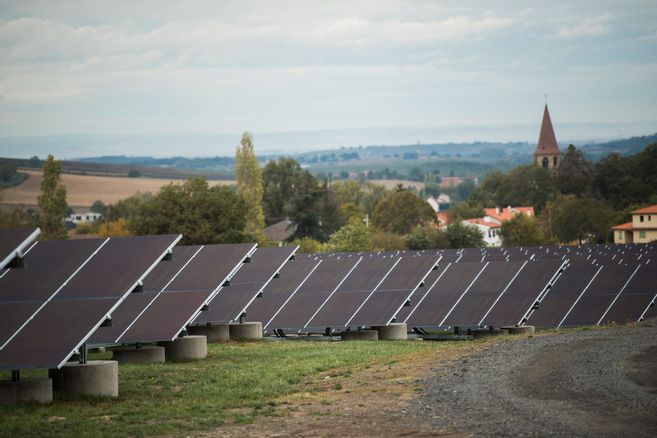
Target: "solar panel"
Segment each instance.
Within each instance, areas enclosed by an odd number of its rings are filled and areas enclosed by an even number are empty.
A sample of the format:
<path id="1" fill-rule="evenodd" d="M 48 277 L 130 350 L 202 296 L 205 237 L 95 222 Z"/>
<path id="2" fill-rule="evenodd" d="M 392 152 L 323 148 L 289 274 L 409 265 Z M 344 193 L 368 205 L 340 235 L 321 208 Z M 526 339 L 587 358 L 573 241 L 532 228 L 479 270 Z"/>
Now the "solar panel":
<path id="1" fill-rule="evenodd" d="M 256 248 L 256 244 L 228 244 L 224 245 L 204 245 L 175 276 L 130 326 L 116 341 L 116 343 L 129 343 L 174 340 L 186 326 L 194 319 L 219 291 L 227 280 L 231 279 L 242 266 L 246 258 L 251 256 Z"/>
<path id="2" fill-rule="evenodd" d="M 481 320 L 494 303 L 497 298 L 518 274 L 526 262 L 516 261 L 508 262 L 486 262 L 486 266 L 481 275 L 463 295 L 460 300 L 450 311 L 445 319 L 441 322 L 440 326 L 479 326 Z"/>
<path id="3" fill-rule="evenodd" d="M 525 263 L 517 276 L 499 296 L 498 299 L 478 325 L 494 327 L 519 325 L 525 321 L 533 306 L 556 279 L 565 262 L 557 259 L 548 259 L 539 261 L 529 261 Z"/>
<path id="4" fill-rule="evenodd" d="M 110 238 L 36 314 L 6 345 L 0 352 L 0 369 L 43 368 L 61 367 L 72 354 L 82 346 L 96 329 L 121 301 L 173 246 L 183 236 L 177 235 Z M 52 288 L 60 286 L 56 284 Z"/>
<path id="5" fill-rule="evenodd" d="M 0 272 L 16 257 L 20 257 L 23 253 L 38 236 L 40 233 L 40 229 L 0 229 Z"/>
<path id="6" fill-rule="evenodd" d="M 418 288 L 412 293 L 407 302 L 397 313 L 395 317 L 396 321 L 405 322 L 411 314 L 419 302 L 422 301 L 431 289 L 431 287 L 442 274 L 446 267 L 450 263 L 443 263 L 442 258 L 436 269 L 432 270 L 424 281 L 425 287 Z"/>
<path id="7" fill-rule="evenodd" d="M 639 266 L 633 265 L 606 264 L 593 281 L 590 287 L 579 296 L 573 307 L 569 311 L 559 326 L 561 327 L 593 325 L 597 324 L 618 294 L 622 291 L 636 271 Z"/>
<path id="8" fill-rule="evenodd" d="M 539 327 L 558 327 L 560 323 L 574 304 L 580 294 L 588 288 L 601 268 L 601 266 L 595 265 L 585 260 L 577 259 L 571 262 L 565 269 L 563 273 L 540 301 L 538 308 L 532 313 L 528 319 L 527 324 Z"/>
<path id="9" fill-rule="evenodd" d="M 117 308 L 112 314 L 112 325 L 108 327 L 100 327 L 92 336 L 89 343 L 95 345 L 110 345 L 115 343 L 119 338 L 131 325 L 135 320 L 152 302 L 157 296 L 183 269 L 199 251 L 202 247 L 200 244 L 191 246 L 177 246 L 173 248 L 171 257 L 166 258 L 158 263 L 152 271 L 145 277 L 140 291 L 133 291 Z"/>
<path id="10" fill-rule="evenodd" d="M 228 323 L 237 321 L 249 305 L 272 279 L 275 274 L 280 271 L 284 264 L 291 258 L 298 248 L 297 246 L 285 246 L 283 247 L 259 248 L 251 257 L 251 262 L 242 267 L 231 280 L 229 287 L 223 288 L 210 302 L 208 310 L 203 312 L 194 320 L 193 324 L 198 325 L 212 323 Z"/>
<path id="11" fill-rule="evenodd" d="M 412 256 L 402 257 L 388 276 L 384 278 L 380 286 L 369 295 L 345 325 L 355 327 L 378 325 L 387 325 L 392 321 L 396 314 L 431 271 L 438 264 L 439 256 Z"/>
<path id="12" fill-rule="evenodd" d="M 37 242 L 25 255 L 25 267 L 18 269 L 10 269 L 0 279 L 0 303 L 13 305 L 12 310 L 7 306 L 0 307 L 0 349 L 4 348 L 5 345 L 32 316 L 50 299 L 61 290 L 83 265 L 91 259 L 96 251 L 106 243 L 106 239 L 84 239 L 82 240 Z"/>
<path id="13" fill-rule="evenodd" d="M 639 321 L 646 311 L 657 295 L 657 264 L 639 265 L 639 266 L 624 289 L 618 295 L 612 304 L 599 322 L 603 324 L 614 322 L 619 323 L 634 322 Z"/>
<path id="14" fill-rule="evenodd" d="M 278 310 L 276 315 L 262 328 L 281 329 L 299 329 L 303 328 L 315 311 L 340 284 L 355 267 L 360 257 L 337 257 L 322 259 L 320 263 L 306 280 L 302 286 L 294 291 L 290 298 L 282 308 Z"/>
<path id="15" fill-rule="evenodd" d="M 377 289 L 393 268 L 400 262 L 401 258 L 397 256 L 384 256 L 369 255 L 359 257 L 353 270 L 344 280 L 340 286 L 329 294 L 324 301 L 317 308 L 309 320 L 305 321 L 303 327 L 323 328 L 330 327 L 343 327 L 371 292 Z"/>
<path id="16" fill-rule="evenodd" d="M 486 263 L 474 262 L 452 262 L 444 263 L 441 259 L 440 268 L 440 274 L 430 283 L 426 283 L 427 290 L 416 303 L 412 304 L 412 309 L 406 319 L 401 321 L 406 322 L 409 327 L 439 327 L 450 311 L 474 283 L 486 267 Z"/>
<path id="17" fill-rule="evenodd" d="M 308 277 L 322 261 L 316 260 L 300 255 L 296 259 L 285 264 L 281 270 L 279 278 L 274 278 L 263 290 L 262 296 L 253 301 L 246 309 L 248 321 L 252 321 L 261 322 L 264 327 L 285 304 L 296 290 L 301 286 Z"/>

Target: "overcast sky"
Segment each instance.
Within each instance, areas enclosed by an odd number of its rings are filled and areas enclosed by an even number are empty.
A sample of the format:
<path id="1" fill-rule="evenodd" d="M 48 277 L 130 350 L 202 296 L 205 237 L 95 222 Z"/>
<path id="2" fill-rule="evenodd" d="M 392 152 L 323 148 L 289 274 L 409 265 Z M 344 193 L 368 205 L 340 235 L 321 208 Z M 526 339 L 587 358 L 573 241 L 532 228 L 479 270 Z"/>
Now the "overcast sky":
<path id="1" fill-rule="evenodd" d="M 657 1 L 644 1 L 362 1 L 54 1 L 0 1 L 0 136 L 77 133 L 100 134 L 175 133 L 237 133 L 247 130 L 257 133 L 402 126 L 486 126 L 539 125 L 545 92 L 556 126 L 583 123 L 627 124 L 657 120 Z"/>

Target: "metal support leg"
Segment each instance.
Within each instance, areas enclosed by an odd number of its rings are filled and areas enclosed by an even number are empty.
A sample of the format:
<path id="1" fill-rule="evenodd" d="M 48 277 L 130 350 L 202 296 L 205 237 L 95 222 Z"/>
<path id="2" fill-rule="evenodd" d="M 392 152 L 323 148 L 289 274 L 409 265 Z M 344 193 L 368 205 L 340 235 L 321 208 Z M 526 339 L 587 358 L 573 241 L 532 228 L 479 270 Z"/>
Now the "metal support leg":
<path id="1" fill-rule="evenodd" d="M 11 378 L 12 382 L 18 382 L 20 379 L 20 370 L 12 370 L 11 373 Z"/>
<path id="2" fill-rule="evenodd" d="M 87 362 L 87 348 L 86 343 L 83 343 L 79 350 L 79 363 L 82 364 L 86 364 Z"/>

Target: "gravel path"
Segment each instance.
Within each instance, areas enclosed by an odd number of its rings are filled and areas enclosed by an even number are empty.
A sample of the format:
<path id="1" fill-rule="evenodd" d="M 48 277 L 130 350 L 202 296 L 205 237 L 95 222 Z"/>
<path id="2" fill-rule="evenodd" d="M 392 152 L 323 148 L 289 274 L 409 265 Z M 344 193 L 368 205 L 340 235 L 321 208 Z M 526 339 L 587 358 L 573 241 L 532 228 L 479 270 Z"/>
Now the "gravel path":
<path id="1" fill-rule="evenodd" d="M 473 356 L 458 360 L 445 371 L 439 371 L 425 382 L 423 393 L 417 401 L 419 407 L 415 414 L 424 421 L 429 421 L 437 431 L 484 437 L 518 436 L 531 437 L 657 437 L 657 327 L 636 327 L 562 333 L 552 336 L 541 336 L 494 345 Z"/>

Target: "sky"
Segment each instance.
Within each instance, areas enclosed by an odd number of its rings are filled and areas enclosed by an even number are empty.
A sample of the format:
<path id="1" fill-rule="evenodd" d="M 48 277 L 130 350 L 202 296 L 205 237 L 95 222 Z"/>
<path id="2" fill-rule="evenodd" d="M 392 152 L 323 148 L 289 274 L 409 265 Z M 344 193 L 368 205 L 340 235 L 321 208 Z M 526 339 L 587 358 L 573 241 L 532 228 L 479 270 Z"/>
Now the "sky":
<path id="1" fill-rule="evenodd" d="M 485 140 L 536 141 L 546 94 L 558 138 L 597 139 L 657 133 L 657 1 L 644 1 L 353 1 L 216 1 L 0 1 L 0 138 L 0 155 L 14 152 L 7 137 L 36 137 L 59 155 L 140 153 L 133 138 L 177 138 L 161 148 L 144 149 L 156 155 L 213 155 L 232 152 L 244 130 L 253 131 L 256 146 L 268 150 L 366 144 Z M 90 145 L 98 139 L 97 148 L 67 149 L 66 141 L 56 141 L 71 134 L 84 134 Z M 194 138 L 206 138 L 194 148 Z"/>

